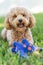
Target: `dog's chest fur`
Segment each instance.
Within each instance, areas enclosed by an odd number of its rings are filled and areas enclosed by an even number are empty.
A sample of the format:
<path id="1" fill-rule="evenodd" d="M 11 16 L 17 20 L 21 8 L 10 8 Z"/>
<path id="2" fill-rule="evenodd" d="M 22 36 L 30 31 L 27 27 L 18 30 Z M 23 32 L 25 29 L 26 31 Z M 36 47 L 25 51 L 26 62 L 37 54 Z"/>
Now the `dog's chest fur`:
<path id="1" fill-rule="evenodd" d="M 13 30 L 9 30 L 7 33 L 7 39 L 10 43 L 11 41 L 11 44 L 15 41 L 21 42 L 23 38 L 25 38 L 31 43 L 33 43 L 33 41 L 30 29 L 27 30 L 22 32 L 20 32 Z"/>
<path id="2" fill-rule="evenodd" d="M 13 37 L 14 41 L 18 41 L 21 42 L 23 38 L 27 38 L 28 34 L 27 35 L 28 31 L 23 32 L 13 31 L 12 34 L 12 39 Z"/>

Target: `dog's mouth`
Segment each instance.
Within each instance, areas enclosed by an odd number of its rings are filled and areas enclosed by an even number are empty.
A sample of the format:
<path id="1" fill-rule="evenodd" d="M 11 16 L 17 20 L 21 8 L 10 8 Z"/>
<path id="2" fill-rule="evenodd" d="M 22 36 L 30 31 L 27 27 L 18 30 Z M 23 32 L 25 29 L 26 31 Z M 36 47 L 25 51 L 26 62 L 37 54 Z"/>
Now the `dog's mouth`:
<path id="1" fill-rule="evenodd" d="M 20 23 L 16 25 L 19 27 L 20 28 L 24 27 L 24 23 Z"/>

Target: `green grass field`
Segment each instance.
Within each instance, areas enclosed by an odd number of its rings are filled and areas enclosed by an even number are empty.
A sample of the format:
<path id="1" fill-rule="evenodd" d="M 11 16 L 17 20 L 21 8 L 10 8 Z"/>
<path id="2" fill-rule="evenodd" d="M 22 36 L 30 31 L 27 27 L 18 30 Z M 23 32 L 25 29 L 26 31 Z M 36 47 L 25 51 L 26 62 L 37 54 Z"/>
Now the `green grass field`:
<path id="1" fill-rule="evenodd" d="M 39 52 L 39 55 L 34 55 L 34 53 L 30 54 L 29 53 L 28 60 L 24 58 L 20 58 L 18 54 L 13 54 L 10 50 L 8 46 L 8 42 L 3 40 L 0 35 L 0 65 L 43 65 L 43 50 L 40 54 Z M 41 14 L 36 14 L 34 15 L 36 19 L 36 24 L 34 28 L 33 27 L 32 31 L 34 42 L 35 45 L 43 48 L 43 13 L 39 13 Z M 4 17 L 0 17 L 0 34 L 4 26 Z"/>

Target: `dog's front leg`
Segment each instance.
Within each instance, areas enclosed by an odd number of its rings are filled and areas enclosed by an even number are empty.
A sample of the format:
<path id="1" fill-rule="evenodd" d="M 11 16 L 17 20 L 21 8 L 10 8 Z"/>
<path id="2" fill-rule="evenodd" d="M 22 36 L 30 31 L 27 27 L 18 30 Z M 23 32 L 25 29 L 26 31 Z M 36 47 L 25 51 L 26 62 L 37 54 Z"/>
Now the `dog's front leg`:
<path id="1" fill-rule="evenodd" d="M 32 44 L 34 43 L 34 42 L 31 31 L 29 29 L 25 35 L 27 40 Z"/>
<path id="2" fill-rule="evenodd" d="M 9 46 L 12 47 L 13 47 L 13 45 L 14 39 L 13 39 L 9 41 Z"/>

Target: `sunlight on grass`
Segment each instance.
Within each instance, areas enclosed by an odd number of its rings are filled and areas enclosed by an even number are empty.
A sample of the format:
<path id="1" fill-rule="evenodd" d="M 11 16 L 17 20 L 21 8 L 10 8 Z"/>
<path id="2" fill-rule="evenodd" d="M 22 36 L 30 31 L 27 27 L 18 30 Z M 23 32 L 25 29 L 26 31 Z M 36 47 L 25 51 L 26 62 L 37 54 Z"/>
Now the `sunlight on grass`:
<path id="1" fill-rule="evenodd" d="M 0 23 L 0 27 L 4 27 L 4 24 Z"/>

